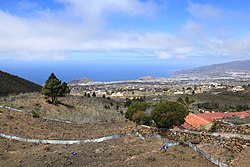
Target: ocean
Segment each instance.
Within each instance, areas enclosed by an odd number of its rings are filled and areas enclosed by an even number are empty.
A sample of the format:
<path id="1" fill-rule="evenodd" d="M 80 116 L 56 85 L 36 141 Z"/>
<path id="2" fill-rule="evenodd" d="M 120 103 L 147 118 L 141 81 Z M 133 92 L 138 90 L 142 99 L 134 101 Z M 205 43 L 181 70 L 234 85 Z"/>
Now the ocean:
<path id="1" fill-rule="evenodd" d="M 182 66 L 161 64 L 129 63 L 68 63 L 54 63 L 50 62 L 46 63 L 41 63 L 37 62 L 33 63 L 29 62 L 16 63 L 11 63 L 1 64 L 0 70 L 7 72 L 11 74 L 16 75 L 34 82 L 39 84 L 43 84 L 51 73 L 55 73 L 58 78 L 64 82 L 69 82 L 76 79 L 84 78 L 88 78 L 94 81 L 113 81 L 130 80 L 137 79 L 143 76 L 164 77 L 170 77 L 175 71 L 188 68 L 187 66 Z"/>

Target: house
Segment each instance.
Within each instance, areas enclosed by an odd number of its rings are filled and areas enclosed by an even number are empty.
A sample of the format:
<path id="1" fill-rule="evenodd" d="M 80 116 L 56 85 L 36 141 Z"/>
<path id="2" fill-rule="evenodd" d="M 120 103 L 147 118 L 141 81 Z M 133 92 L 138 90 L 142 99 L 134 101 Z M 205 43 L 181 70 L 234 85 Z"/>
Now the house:
<path id="1" fill-rule="evenodd" d="M 226 117 L 230 117 L 237 116 L 241 118 L 250 117 L 250 109 L 249 111 L 239 112 L 227 112 L 229 113 L 215 112 L 211 113 L 197 114 L 189 113 L 189 114 L 185 119 L 185 123 L 181 125 L 184 129 L 190 129 L 194 130 L 199 129 L 203 127 L 207 126 L 213 123 L 215 120 L 220 119 Z"/>
<path id="2" fill-rule="evenodd" d="M 111 96 L 111 97 L 116 98 L 122 98 L 124 96 L 123 93 L 119 92 L 115 93 L 114 92 Z"/>
<path id="3" fill-rule="evenodd" d="M 244 88 L 241 86 L 235 86 L 237 87 L 233 87 L 232 90 L 233 92 L 244 91 Z"/>
<path id="4" fill-rule="evenodd" d="M 178 91 L 178 90 L 174 92 L 175 95 L 179 95 L 184 94 L 182 91 Z"/>

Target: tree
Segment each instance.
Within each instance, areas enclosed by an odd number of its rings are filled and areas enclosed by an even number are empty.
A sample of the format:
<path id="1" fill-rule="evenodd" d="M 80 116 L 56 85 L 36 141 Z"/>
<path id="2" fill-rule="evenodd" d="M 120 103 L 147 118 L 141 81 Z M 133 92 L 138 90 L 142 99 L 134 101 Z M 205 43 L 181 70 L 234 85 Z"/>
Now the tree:
<path id="1" fill-rule="evenodd" d="M 147 116 L 144 111 L 138 111 L 140 112 L 136 112 L 133 116 L 132 119 L 136 124 L 141 125 L 150 125 L 150 117 Z"/>
<path id="2" fill-rule="evenodd" d="M 87 92 L 87 97 L 90 98 L 91 97 L 89 92 L 88 94 Z"/>
<path id="3" fill-rule="evenodd" d="M 133 115 L 138 112 L 141 111 L 145 112 L 149 105 L 147 103 L 143 102 L 133 102 L 133 104 L 132 102 L 128 108 L 127 112 L 125 114 L 125 118 L 126 118 L 132 121 Z"/>
<path id="4" fill-rule="evenodd" d="M 65 95 L 70 94 L 70 90 L 66 82 L 63 82 L 62 87 L 60 94 L 60 95 L 64 96 Z"/>
<path id="5" fill-rule="evenodd" d="M 174 126 L 178 126 L 184 123 L 185 122 L 184 118 L 188 115 L 189 111 L 185 108 L 185 106 L 177 102 L 164 102 L 166 103 L 161 103 L 155 106 L 155 107 L 151 113 L 151 118 L 155 123 L 157 127 L 162 128 L 171 128 Z"/>
<path id="6" fill-rule="evenodd" d="M 187 95 L 185 98 L 185 103 L 188 104 L 190 103 L 190 99 Z"/>
<path id="7" fill-rule="evenodd" d="M 62 91 L 62 87 L 61 82 L 55 75 L 56 74 L 52 73 L 51 74 L 45 83 L 45 84 L 42 89 L 42 93 L 45 97 L 49 97 L 51 98 L 51 102 L 56 105 L 57 101 L 56 97 L 59 96 L 61 91 Z"/>
<path id="8" fill-rule="evenodd" d="M 183 99 L 180 97 L 177 99 L 178 104 L 179 103 L 184 104 L 185 103 Z"/>

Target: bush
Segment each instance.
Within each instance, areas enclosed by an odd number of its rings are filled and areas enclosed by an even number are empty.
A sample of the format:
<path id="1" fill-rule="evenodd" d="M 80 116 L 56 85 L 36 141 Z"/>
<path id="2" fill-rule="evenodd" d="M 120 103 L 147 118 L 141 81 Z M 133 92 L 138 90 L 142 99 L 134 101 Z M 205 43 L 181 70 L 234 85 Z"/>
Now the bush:
<path id="1" fill-rule="evenodd" d="M 174 126 L 178 126 L 184 123 L 185 122 L 184 118 L 188 115 L 189 111 L 181 104 L 177 102 L 167 102 L 165 103 L 161 103 L 155 106 L 155 107 L 151 113 L 151 118 L 155 123 L 157 127 L 162 128 L 171 128 Z"/>
<path id="2" fill-rule="evenodd" d="M 31 112 L 33 113 L 31 113 L 33 118 L 39 118 L 40 116 L 40 114 L 34 111 Z"/>
<path id="3" fill-rule="evenodd" d="M 140 111 L 144 111 L 143 112 L 147 109 L 149 105 L 147 103 L 143 102 L 133 102 L 128 108 L 127 112 L 125 114 L 125 118 L 131 120 L 132 122 L 133 115 L 138 112 Z"/>
<path id="4" fill-rule="evenodd" d="M 140 112 L 136 112 L 133 116 L 132 120 L 137 124 L 142 125 L 150 125 L 150 118 L 147 116 L 146 115 L 144 111 L 138 111 Z"/>

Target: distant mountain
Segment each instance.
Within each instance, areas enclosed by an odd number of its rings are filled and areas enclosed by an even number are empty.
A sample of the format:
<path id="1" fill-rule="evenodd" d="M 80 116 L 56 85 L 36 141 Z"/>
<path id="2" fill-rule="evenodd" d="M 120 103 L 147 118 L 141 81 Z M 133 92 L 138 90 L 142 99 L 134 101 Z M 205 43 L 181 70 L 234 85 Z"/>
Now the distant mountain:
<path id="1" fill-rule="evenodd" d="M 1 71 L 0 72 L 0 96 L 8 95 L 9 94 L 16 94 L 30 92 L 40 92 L 42 87 L 41 86 L 30 81 L 24 79 L 17 76 L 12 75 L 8 73 Z"/>
<path id="2" fill-rule="evenodd" d="M 69 85 L 72 84 L 82 84 L 80 83 L 84 84 L 88 83 L 93 82 L 93 81 L 87 78 L 81 78 L 83 79 L 75 80 L 74 80 L 68 83 Z"/>
<path id="3" fill-rule="evenodd" d="M 206 66 L 199 67 L 187 70 L 184 70 L 175 72 L 175 75 L 184 75 L 182 74 L 191 75 L 189 74 L 196 75 L 219 75 L 224 74 L 230 72 L 250 72 L 250 60 L 247 60 L 243 61 L 236 61 L 219 64 L 210 65 Z"/>

